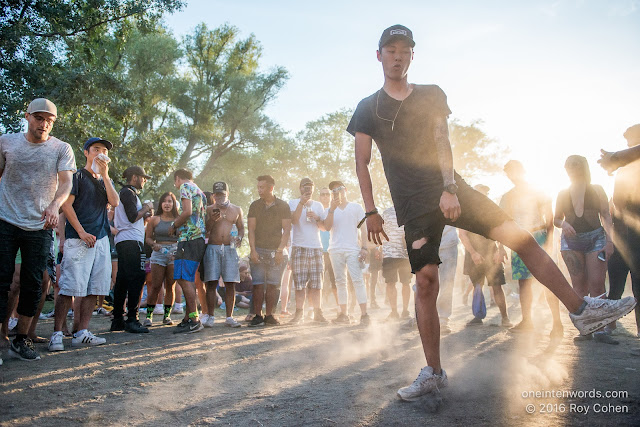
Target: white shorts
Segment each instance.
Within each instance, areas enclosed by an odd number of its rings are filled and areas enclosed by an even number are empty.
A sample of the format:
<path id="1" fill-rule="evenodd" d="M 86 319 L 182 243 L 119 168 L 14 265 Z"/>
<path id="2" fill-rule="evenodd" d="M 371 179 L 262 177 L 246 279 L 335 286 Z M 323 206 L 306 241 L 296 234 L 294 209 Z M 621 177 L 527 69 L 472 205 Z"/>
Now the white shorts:
<path id="1" fill-rule="evenodd" d="M 59 280 L 60 294 L 68 296 L 81 297 L 89 295 L 108 295 L 110 289 L 112 268 L 109 238 L 106 236 L 96 241 L 94 248 L 88 248 L 81 239 L 67 239 L 64 244 L 64 254 L 61 265 L 61 276 Z"/>

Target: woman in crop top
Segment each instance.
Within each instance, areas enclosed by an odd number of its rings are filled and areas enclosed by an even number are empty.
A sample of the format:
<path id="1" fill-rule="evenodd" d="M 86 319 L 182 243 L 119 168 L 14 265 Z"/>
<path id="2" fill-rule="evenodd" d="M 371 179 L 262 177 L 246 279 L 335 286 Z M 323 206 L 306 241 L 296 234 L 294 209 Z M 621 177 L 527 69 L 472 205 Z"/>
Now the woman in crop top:
<path id="1" fill-rule="evenodd" d="M 597 297 L 605 293 L 605 277 L 607 266 L 607 260 L 613 251 L 611 236 L 612 224 L 607 196 L 601 186 L 591 184 L 590 170 L 586 158 L 577 155 L 573 155 L 568 157 L 565 163 L 565 168 L 571 181 L 570 187 L 558 194 L 554 219 L 554 225 L 562 229 L 561 240 L 561 253 L 569 272 L 574 289 L 581 296 Z"/>
<path id="2" fill-rule="evenodd" d="M 154 249 L 150 258 L 151 267 L 151 283 L 147 282 L 147 317 L 143 323 L 144 326 L 151 326 L 153 313 L 156 301 L 163 282 L 165 283 L 164 310 L 163 324 L 169 325 L 173 324 L 170 315 L 174 297 L 175 282 L 173 278 L 174 270 L 173 266 L 175 253 L 177 248 L 177 236 L 169 236 L 169 228 L 179 214 L 175 194 L 167 192 L 160 197 L 156 214 L 148 220 L 146 227 L 146 243 Z"/>

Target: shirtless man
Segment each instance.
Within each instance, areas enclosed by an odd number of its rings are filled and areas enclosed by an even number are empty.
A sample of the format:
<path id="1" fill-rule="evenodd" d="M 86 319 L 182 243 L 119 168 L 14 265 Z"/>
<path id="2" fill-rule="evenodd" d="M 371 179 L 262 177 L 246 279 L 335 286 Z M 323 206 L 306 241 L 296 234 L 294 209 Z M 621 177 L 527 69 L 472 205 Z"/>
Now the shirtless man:
<path id="1" fill-rule="evenodd" d="M 214 309 L 217 297 L 216 290 L 221 276 L 225 285 L 226 326 L 236 328 L 242 326 L 232 317 L 235 300 L 235 284 L 240 282 L 239 259 L 236 248 L 239 247 L 244 236 L 243 213 L 241 208 L 231 203 L 228 198 L 229 192 L 227 182 L 217 182 L 212 185 L 215 203 L 207 207 L 207 219 L 206 226 L 208 242 L 204 258 L 207 305 L 209 317 L 204 323 L 204 327 L 213 327 L 214 321 Z M 231 237 L 232 228 L 235 223 L 237 230 L 237 237 Z"/>

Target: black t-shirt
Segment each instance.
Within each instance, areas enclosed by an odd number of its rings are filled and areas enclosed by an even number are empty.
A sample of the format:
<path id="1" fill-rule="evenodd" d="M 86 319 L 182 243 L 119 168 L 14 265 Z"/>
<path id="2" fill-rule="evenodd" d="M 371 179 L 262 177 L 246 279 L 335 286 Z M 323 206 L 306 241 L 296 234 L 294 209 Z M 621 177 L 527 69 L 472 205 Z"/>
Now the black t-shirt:
<path id="1" fill-rule="evenodd" d="M 277 249 L 280 244 L 283 232 L 282 225 L 282 219 L 291 219 L 291 212 L 288 203 L 276 197 L 274 202 L 271 206 L 267 207 L 262 199 L 255 200 L 250 206 L 248 214 L 248 218 L 256 218 L 255 241 L 256 248 L 273 250 Z"/>
<path id="2" fill-rule="evenodd" d="M 383 89 L 360 101 L 346 130 L 353 136 L 357 131 L 371 136 L 376 143 L 380 151 L 385 172 L 394 204 L 397 213 L 398 225 L 403 225 L 410 220 L 432 211 L 438 207 L 443 188 L 443 180 L 434 139 L 434 118 L 439 117 L 447 117 L 451 112 L 448 106 L 445 93 L 436 85 L 414 85 L 413 91 L 403 102 L 391 98 Z M 396 119 L 392 130 L 392 120 Z"/>
<path id="3" fill-rule="evenodd" d="M 102 238 L 106 236 L 110 236 L 110 230 L 106 206 L 108 202 L 106 194 L 105 184 L 101 178 L 97 181 L 103 190 L 102 192 L 97 189 L 95 184 L 91 180 L 81 169 L 73 174 L 71 195 L 76 196 L 72 205 L 80 223 L 86 232 L 93 235 L 98 239 Z M 79 238 L 78 234 L 67 220 L 65 228 L 65 238 Z"/>

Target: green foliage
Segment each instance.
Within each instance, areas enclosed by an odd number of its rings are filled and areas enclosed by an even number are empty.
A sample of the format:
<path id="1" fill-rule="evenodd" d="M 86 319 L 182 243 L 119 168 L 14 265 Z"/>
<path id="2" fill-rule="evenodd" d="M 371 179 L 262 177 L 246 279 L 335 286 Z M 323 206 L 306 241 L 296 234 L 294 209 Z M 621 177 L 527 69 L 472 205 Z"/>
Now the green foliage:
<path id="1" fill-rule="evenodd" d="M 484 131 L 479 127 L 483 124 L 481 120 L 475 120 L 467 125 L 460 124 L 458 120 L 452 120 L 449 126 L 450 135 L 455 169 L 463 178 L 472 178 L 477 175 L 484 176 L 491 175 L 501 171 L 504 164 L 509 155 L 509 149 L 495 140 L 487 136 Z"/>

